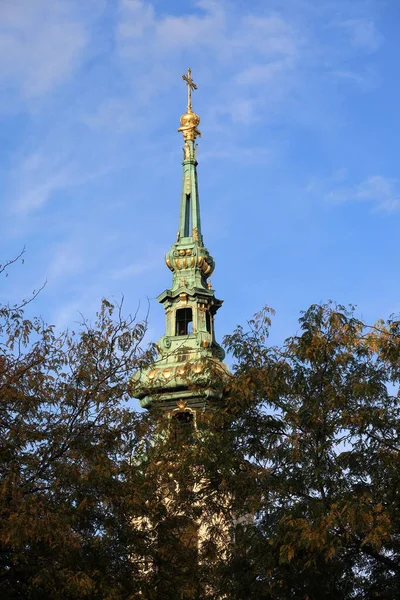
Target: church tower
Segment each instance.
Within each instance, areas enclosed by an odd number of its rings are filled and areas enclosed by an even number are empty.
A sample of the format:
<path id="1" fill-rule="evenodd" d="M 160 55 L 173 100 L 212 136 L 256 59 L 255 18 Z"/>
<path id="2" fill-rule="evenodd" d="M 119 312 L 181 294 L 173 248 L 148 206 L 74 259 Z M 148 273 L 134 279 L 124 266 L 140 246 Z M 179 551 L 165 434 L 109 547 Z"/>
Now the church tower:
<path id="1" fill-rule="evenodd" d="M 189 69 L 182 77 L 187 85 L 188 100 L 186 112 L 181 116 L 179 131 L 183 137 L 182 187 L 180 203 L 179 225 L 175 241 L 166 255 L 165 260 L 173 275 L 171 287 L 159 295 L 158 300 L 164 308 L 166 317 L 165 333 L 157 343 L 158 357 L 152 365 L 134 376 L 132 383 L 132 392 L 140 401 L 141 406 L 149 410 L 166 410 L 180 427 L 195 425 L 196 411 L 216 408 L 221 402 L 228 374 L 228 370 L 223 361 L 225 353 L 215 339 L 214 318 L 223 301 L 216 298 L 209 279 L 215 269 L 214 261 L 204 244 L 201 225 L 196 153 L 197 149 L 196 139 L 201 136 L 199 129 L 200 117 L 192 110 L 192 91 L 197 89 Z"/>
<path id="2" fill-rule="evenodd" d="M 208 574 L 205 578 L 200 575 L 211 561 L 225 559 L 233 539 L 234 520 L 230 509 L 231 497 L 226 490 L 210 487 L 209 466 L 202 456 L 202 442 L 215 442 L 214 432 L 221 434 L 221 418 L 226 413 L 218 412 L 224 405 L 230 372 L 223 361 L 225 354 L 215 337 L 214 318 L 222 303 L 215 295 L 210 279 L 215 267 L 214 261 L 204 243 L 201 224 L 196 152 L 200 118 L 192 109 L 192 92 L 197 89 L 189 69 L 182 77 L 187 85 L 188 99 L 186 112 L 181 116 L 179 131 L 183 137 L 182 183 L 178 229 L 175 240 L 164 259 L 172 274 L 172 286 L 157 297 L 164 309 L 166 318 L 165 333 L 157 342 L 157 356 L 152 364 L 136 373 L 131 380 L 131 392 L 154 417 L 154 422 L 161 425 L 153 439 L 153 454 L 147 466 L 154 492 L 150 496 L 153 508 L 147 507 L 148 513 L 134 521 L 136 527 L 145 532 L 155 544 L 155 553 L 144 571 L 155 576 L 156 598 L 198 599 L 202 597 L 201 589 L 213 589 Z M 210 457 L 214 473 L 216 464 L 211 452 Z"/>

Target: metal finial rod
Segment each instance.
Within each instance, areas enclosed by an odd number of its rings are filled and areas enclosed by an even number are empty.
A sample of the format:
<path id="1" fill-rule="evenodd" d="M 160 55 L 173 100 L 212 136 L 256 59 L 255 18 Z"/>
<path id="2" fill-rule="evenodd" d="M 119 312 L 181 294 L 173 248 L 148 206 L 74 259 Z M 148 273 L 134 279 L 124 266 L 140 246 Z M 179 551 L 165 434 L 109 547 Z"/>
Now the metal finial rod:
<path id="1" fill-rule="evenodd" d="M 192 90 L 194 90 L 198 89 L 196 84 L 194 82 L 191 74 L 191 70 L 189 67 L 187 73 L 182 75 L 182 79 L 186 82 L 188 89 L 188 103 L 187 107 L 188 111 L 192 110 Z"/>

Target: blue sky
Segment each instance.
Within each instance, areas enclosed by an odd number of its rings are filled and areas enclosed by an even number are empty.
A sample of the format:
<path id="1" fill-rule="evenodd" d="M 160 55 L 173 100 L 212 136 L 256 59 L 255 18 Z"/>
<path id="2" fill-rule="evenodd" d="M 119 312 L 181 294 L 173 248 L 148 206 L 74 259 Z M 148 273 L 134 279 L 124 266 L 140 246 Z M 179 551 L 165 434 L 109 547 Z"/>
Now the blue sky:
<path id="1" fill-rule="evenodd" d="M 187 98 L 181 75 L 190 65 L 199 88 L 194 97 L 194 109 L 200 114 L 202 135 L 198 151 L 201 207 L 205 242 L 217 262 L 212 286 L 225 302 L 216 322 L 219 339 L 266 304 L 277 309 L 272 339 L 277 342 L 296 331 L 299 312 L 313 303 L 330 299 L 358 305 L 358 314 L 370 322 L 400 310 L 399 251 L 400 185 L 398 164 L 400 85 L 398 80 L 400 5 L 396 0 L 183 0 L 2 0 L 0 7 L 0 123 L 1 263 L 26 247 L 25 264 L 12 269 L 0 288 L 0 300 L 16 300 L 48 281 L 32 309 L 59 327 L 74 326 L 81 312 L 91 318 L 103 296 L 118 299 L 124 294 L 127 311 L 150 303 L 150 338 L 156 339 L 163 333 L 163 310 L 154 299 L 172 280 L 163 257 L 176 236 L 181 178 L 182 139 L 176 132 Z"/>

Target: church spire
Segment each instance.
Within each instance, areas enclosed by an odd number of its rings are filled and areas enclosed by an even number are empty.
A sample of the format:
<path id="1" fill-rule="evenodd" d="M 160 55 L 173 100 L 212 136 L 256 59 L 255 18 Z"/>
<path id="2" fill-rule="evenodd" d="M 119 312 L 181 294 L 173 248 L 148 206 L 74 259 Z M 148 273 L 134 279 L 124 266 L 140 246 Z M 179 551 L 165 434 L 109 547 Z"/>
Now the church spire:
<path id="1" fill-rule="evenodd" d="M 181 116 L 179 131 L 184 138 L 182 186 L 180 206 L 179 226 L 176 240 L 165 257 L 166 264 L 173 273 L 172 287 L 164 291 L 157 299 L 163 305 L 166 315 L 166 332 L 157 344 L 159 355 L 154 364 L 144 372 L 136 374 L 132 381 L 132 391 L 140 400 L 142 406 L 148 408 L 155 404 L 174 411 L 179 403 L 184 402 L 190 410 L 194 410 L 222 397 L 221 381 L 225 381 L 227 370 L 223 363 L 224 351 L 215 339 L 214 316 L 223 303 L 216 298 L 209 279 L 214 269 L 214 262 L 203 242 L 201 227 L 196 154 L 196 138 L 202 135 L 198 129 L 200 118 L 192 109 L 192 91 L 197 89 L 189 69 L 182 77 L 187 85 L 188 93 L 187 111 Z"/>
<path id="2" fill-rule="evenodd" d="M 197 241 L 201 241 L 201 226 L 199 201 L 197 180 L 196 141 L 197 136 L 201 137 L 201 133 L 198 129 L 200 118 L 192 109 L 192 90 L 196 90 L 197 86 L 194 82 L 189 68 L 187 74 L 183 74 L 182 79 L 187 83 L 188 97 L 187 111 L 181 116 L 180 120 L 181 126 L 177 131 L 182 133 L 184 139 L 183 158 L 183 173 L 178 240 L 191 236 Z"/>
<path id="3" fill-rule="evenodd" d="M 173 287 L 192 284 L 203 287 L 208 287 L 207 279 L 212 273 L 214 269 L 214 262 L 208 251 L 204 246 L 201 225 L 196 153 L 197 147 L 196 138 L 201 136 L 198 126 L 201 118 L 192 110 L 192 91 L 198 89 L 192 78 L 190 67 L 185 75 L 181 76 L 187 85 L 188 93 L 187 111 L 180 118 L 181 127 L 177 130 L 183 135 L 184 143 L 182 168 L 183 166 L 179 222 L 176 242 L 166 257 L 166 262 L 168 266 L 174 273 Z M 187 279 L 182 278 L 183 273 Z"/>

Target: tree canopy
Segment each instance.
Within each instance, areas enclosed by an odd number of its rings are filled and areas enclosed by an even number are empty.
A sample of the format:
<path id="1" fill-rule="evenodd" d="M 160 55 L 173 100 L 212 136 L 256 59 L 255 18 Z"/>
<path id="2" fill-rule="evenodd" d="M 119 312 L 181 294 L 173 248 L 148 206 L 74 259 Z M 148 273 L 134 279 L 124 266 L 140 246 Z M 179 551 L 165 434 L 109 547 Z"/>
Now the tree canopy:
<path id="1" fill-rule="evenodd" d="M 127 377 L 149 356 L 139 349 L 146 324 L 127 318 L 104 300 L 94 325 L 83 321 L 77 333 L 58 333 L 40 319 L 26 320 L 23 306 L 3 306 L 0 310 L 0 465 L 1 478 L 0 499 L 0 594 L 2 598 L 123 598 L 139 589 L 141 570 L 131 560 L 132 547 L 140 555 L 144 542 L 131 526 L 131 514 L 136 512 L 134 495 L 130 493 L 137 471 L 129 466 L 141 439 L 140 430 L 145 420 L 127 407 Z M 129 480 L 124 474 L 129 468 Z"/>
<path id="2" fill-rule="evenodd" d="M 234 589 L 241 590 L 238 597 L 261 598 L 298 598 L 387 599 L 396 597 L 400 588 L 399 466 L 400 430 L 398 389 L 400 358 L 400 321 L 394 318 L 370 327 L 354 317 L 354 309 L 331 304 L 311 306 L 300 318 L 300 333 L 286 340 L 280 348 L 267 345 L 270 311 L 264 310 L 251 321 L 247 331 L 240 327 L 224 341 L 236 360 L 231 396 L 236 415 L 232 422 L 233 434 L 242 454 L 258 469 L 259 502 L 254 527 L 245 531 L 241 567 L 247 574 L 248 588 L 243 589 L 243 579 L 239 576 Z"/>
<path id="3" fill-rule="evenodd" d="M 9 599 L 142 599 L 168 598 L 301 600 L 393 600 L 400 590 L 400 429 L 398 389 L 400 374 L 400 321 L 393 317 L 369 327 L 355 317 L 355 310 L 331 303 L 312 306 L 300 316 L 299 332 L 279 346 L 270 346 L 268 338 L 272 310 L 266 309 L 224 339 L 234 362 L 224 405 L 198 415 L 196 439 L 182 444 L 164 434 L 168 429 L 167 416 L 137 412 L 129 400 L 129 377 L 154 358 L 152 348 L 142 345 L 147 322 L 124 316 L 121 308 L 104 300 L 93 324 L 83 319 L 76 332 L 58 332 L 39 318 L 27 319 L 24 304 L 0 306 L 0 596 Z M 192 525 L 202 521 L 202 536 Z"/>

